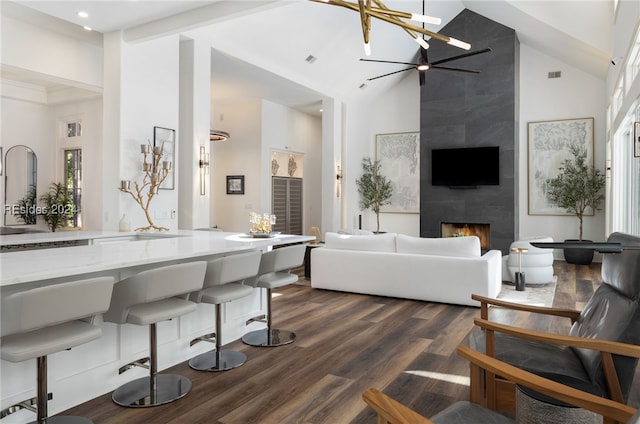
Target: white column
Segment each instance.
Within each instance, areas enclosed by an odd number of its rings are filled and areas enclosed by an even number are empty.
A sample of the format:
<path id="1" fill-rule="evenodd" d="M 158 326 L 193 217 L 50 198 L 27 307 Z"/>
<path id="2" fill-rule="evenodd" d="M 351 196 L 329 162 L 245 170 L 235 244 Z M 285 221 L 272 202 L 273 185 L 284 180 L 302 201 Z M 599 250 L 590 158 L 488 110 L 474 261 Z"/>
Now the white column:
<path id="1" fill-rule="evenodd" d="M 205 228 L 210 226 L 210 197 L 211 191 L 209 174 L 202 179 L 198 162 L 200 153 L 200 146 L 204 147 L 206 154 L 211 155 L 209 138 L 211 109 L 210 85 L 211 69 L 211 51 L 207 43 L 197 39 L 188 39 L 180 42 L 180 104 L 179 115 L 181 143 L 179 147 L 181 160 L 180 165 L 180 174 L 178 220 L 178 227 L 182 229 Z M 205 192 L 201 194 L 201 183 Z M 211 172 L 211 164 L 208 171 Z"/>

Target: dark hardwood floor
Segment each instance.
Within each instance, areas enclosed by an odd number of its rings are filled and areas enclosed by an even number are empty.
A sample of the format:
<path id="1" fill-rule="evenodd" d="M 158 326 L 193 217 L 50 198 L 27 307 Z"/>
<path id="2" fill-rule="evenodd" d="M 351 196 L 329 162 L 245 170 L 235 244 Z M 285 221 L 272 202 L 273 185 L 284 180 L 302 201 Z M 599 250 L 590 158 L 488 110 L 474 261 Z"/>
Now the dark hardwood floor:
<path id="1" fill-rule="evenodd" d="M 479 309 L 475 308 L 310 289 L 302 279 L 300 283 L 282 288 L 274 300 L 274 322 L 277 327 L 296 331 L 298 337 L 296 343 L 276 348 L 259 348 L 246 346 L 240 340 L 229 345 L 245 352 L 249 359 L 241 368 L 221 373 L 196 372 L 183 363 L 164 371 L 182 374 L 193 380 L 193 389 L 187 396 L 173 403 L 154 408 L 131 409 L 115 406 L 108 393 L 64 413 L 87 416 L 97 424 L 263 423 L 375 423 L 376 419 L 361 399 L 362 392 L 371 387 L 378 388 L 426 416 L 432 415 L 457 400 L 468 399 L 468 364 L 455 354 L 456 347 L 465 342 L 475 316 L 479 316 Z M 601 282 L 599 264 L 579 266 L 556 262 L 554 266 L 558 280 L 554 307 L 581 308 Z M 494 310 L 491 316 L 503 322 L 545 330 L 568 331 L 568 320 L 532 318 L 526 314 Z M 635 407 L 640 406 L 640 382 L 636 381 L 630 402 Z"/>

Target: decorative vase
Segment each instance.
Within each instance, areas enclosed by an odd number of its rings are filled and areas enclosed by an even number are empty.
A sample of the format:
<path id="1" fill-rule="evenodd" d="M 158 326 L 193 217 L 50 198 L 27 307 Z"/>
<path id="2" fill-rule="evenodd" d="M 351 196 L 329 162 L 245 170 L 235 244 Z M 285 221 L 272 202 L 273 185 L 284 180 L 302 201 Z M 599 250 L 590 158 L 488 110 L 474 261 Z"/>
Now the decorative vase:
<path id="1" fill-rule="evenodd" d="M 130 222 L 126 214 L 124 214 L 119 222 L 119 231 L 122 232 L 129 232 L 131 231 L 131 227 Z"/>
<path id="2" fill-rule="evenodd" d="M 594 254 L 594 250 L 587 247 L 583 248 L 564 248 L 563 251 L 566 263 L 569 263 L 579 265 L 588 265 L 592 263 Z M 564 242 L 580 243 L 584 243 L 586 245 L 593 243 L 593 240 L 576 240 L 568 239 Z"/>

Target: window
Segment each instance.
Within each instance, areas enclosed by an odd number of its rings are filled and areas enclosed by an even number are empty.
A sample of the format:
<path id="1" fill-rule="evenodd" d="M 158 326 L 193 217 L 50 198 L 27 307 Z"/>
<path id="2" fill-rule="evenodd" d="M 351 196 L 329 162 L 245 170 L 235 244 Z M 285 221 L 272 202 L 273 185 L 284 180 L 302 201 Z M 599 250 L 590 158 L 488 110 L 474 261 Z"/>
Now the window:
<path id="1" fill-rule="evenodd" d="M 628 91 L 640 72 L 640 31 L 639 31 L 632 46 L 630 50 L 629 58 L 627 62 L 626 69 L 626 77 L 627 83 L 626 88 L 628 93 Z"/>
<path id="2" fill-rule="evenodd" d="M 632 149 L 633 129 L 633 121 L 640 118 L 640 107 L 628 117 L 634 119 L 626 119 L 614 136 L 612 153 L 611 210 L 612 215 L 611 224 L 611 231 L 618 231 L 636 235 L 640 235 L 640 158 L 634 158 Z"/>
<path id="3" fill-rule="evenodd" d="M 67 226 L 72 227 L 82 227 L 81 209 L 82 191 L 82 153 L 81 149 L 68 149 L 64 151 L 64 179 L 67 190 L 70 196 L 73 206 L 69 212 Z"/>
<path id="4" fill-rule="evenodd" d="M 81 122 L 77 121 L 79 122 L 68 122 L 66 126 L 66 134 L 68 138 L 77 137 L 81 136 L 82 134 L 82 126 Z"/>
<path id="5" fill-rule="evenodd" d="M 619 112 L 622 105 L 622 103 L 624 99 L 623 90 L 624 80 L 625 79 L 621 78 L 613 93 L 612 105 L 613 109 L 613 115 L 615 116 Z"/>

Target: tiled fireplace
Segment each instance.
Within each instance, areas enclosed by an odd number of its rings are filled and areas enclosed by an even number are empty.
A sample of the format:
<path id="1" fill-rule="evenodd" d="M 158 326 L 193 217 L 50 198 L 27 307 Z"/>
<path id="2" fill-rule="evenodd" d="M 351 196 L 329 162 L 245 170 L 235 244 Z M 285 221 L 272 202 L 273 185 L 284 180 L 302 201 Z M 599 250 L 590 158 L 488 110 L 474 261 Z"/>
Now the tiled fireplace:
<path id="1" fill-rule="evenodd" d="M 490 224 L 486 223 L 451 222 L 441 222 L 440 235 L 442 237 L 448 237 L 467 236 L 476 235 L 480 240 L 481 250 L 485 251 L 490 249 L 491 244 L 490 237 L 491 232 L 490 229 Z"/>
<path id="2" fill-rule="evenodd" d="M 484 72 L 473 75 L 449 72 L 429 73 L 424 85 L 420 85 L 420 237 L 437 237 L 443 234 L 441 227 L 442 223 L 490 224 L 490 233 L 482 243 L 482 248 L 501 250 L 503 255 L 509 254 L 510 245 L 516 238 L 516 229 L 519 225 L 519 214 L 526 211 L 526 201 L 521 205 L 516 190 L 519 185 L 516 175 L 527 170 L 519 169 L 516 148 L 519 144 L 518 116 L 519 92 L 519 41 L 514 30 L 465 8 L 441 30 L 447 34 L 473 34 L 474 49 L 492 47 L 492 53 L 485 55 L 478 55 L 464 60 L 471 67 L 478 66 Z M 499 185 L 468 187 L 446 187 L 432 184 L 432 149 L 484 146 L 500 146 L 500 176 Z M 432 43 L 428 56 L 447 57 L 452 54 L 449 46 L 445 43 Z M 458 164 L 451 163 L 452 168 Z"/>

